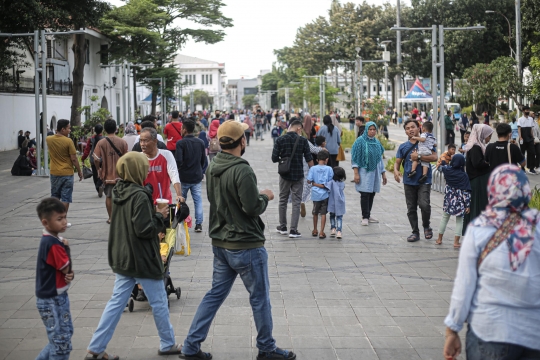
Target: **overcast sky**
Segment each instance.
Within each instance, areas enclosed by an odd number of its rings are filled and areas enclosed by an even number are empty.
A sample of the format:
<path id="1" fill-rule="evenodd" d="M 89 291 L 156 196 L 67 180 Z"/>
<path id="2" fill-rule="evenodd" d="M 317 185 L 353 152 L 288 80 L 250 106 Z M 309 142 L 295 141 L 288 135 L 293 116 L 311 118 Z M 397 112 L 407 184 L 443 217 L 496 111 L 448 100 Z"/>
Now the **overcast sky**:
<path id="1" fill-rule="evenodd" d="M 331 0 L 222 0 L 226 5 L 223 9 L 224 15 L 233 19 L 233 27 L 225 29 L 226 35 L 224 41 L 211 45 L 189 41 L 180 52 L 185 55 L 224 63 L 228 79 L 256 77 L 264 69 L 271 69 L 272 63 L 276 61 L 273 50 L 292 45 L 294 40 L 297 28 L 310 22 L 319 16 L 327 16 Z M 382 4 L 389 1 L 386 0 L 368 0 L 369 4 Z M 113 5 L 120 6 L 124 3 L 119 0 L 109 0 Z M 364 0 L 348 0 L 359 5 Z M 402 4 L 411 2 L 409 0 L 402 0 Z M 397 1 L 391 0 L 391 4 Z"/>

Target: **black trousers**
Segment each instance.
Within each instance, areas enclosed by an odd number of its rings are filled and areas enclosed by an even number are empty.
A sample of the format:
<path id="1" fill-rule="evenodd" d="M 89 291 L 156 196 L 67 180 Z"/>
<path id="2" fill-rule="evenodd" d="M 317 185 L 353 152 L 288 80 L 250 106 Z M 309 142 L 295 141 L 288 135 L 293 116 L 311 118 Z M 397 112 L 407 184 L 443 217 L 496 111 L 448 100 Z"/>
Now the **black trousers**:
<path id="1" fill-rule="evenodd" d="M 535 154 L 535 146 L 534 141 L 530 141 L 528 142 L 524 142 L 521 146 L 521 151 L 523 154 L 527 159 L 527 168 L 532 171 L 535 167 L 535 163 L 536 159 Z"/>
<path id="2" fill-rule="evenodd" d="M 451 144 L 455 144 L 455 133 L 453 129 L 451 130 L 446 130 L 446 143 L 445 145 Z"/>
<path id="3" fill-rule="evenodd" d="M 339 166 L 339 162 L 336 159 L 338 154 L 333 155 L 331 154 L 330 153 L 330 157 L 327 165 L 333 168 L 337 166 Z"/>
<path id="4" fill-rule="evenodd" d="M 102 184 L 102 182 L 98 175 L 98 170 L 93 163 L 92 165 L 91 163 L 91 168 L 93 173 L 92 175 L 94 184 L 97 192 L 99 188 Z"/>
<path id="5" fill-rule="evenodd" d="M 360 192 L 361 197 L 360 202 L 361 203 L 362 219 L 368 219 L 370 218 L 371 210 L 372 208 L 375 195 L 375 192 L 370 193 L 366 192 Z"/>
<path id="6" fill-rule="evenodd" d="M 419 234 L 418 219 L 417 208 L 420 207 L 422 220 L 422 225 L 425 230 L 430 227 L 431 206 L 430 205 L 430 196 L 431 184 L 423 184 L 421 185 L 404 185 L 406 203 L 407 205 L 407 214 L 413 233 Z"/>
<path id="7" fill-rule="evenodd" d="M 245 135 L 247 144 L 248 146 L 250 142 L 250 139 L 251 131 L 245 131 Z"/>

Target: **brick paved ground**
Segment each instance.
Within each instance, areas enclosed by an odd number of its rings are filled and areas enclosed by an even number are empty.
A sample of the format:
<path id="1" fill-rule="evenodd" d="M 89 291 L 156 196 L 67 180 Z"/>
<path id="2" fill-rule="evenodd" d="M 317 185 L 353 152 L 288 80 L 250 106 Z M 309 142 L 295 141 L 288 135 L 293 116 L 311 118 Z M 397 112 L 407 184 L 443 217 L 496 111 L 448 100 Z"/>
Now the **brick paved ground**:
<path id="1" fill-rule="evenodd" d="M 453 224 L 449 225 L 442 247 L 434 245 L 434 240 L 409 244 L 405 240 L 410 233 L 402 187 L 389 176 L 389 184 L 375 197 L 374 214 L 382 223 L 361 227 L 359 197 L 349 180 L 346 186 L 347 212 L 343 221 L 343 240 L 319 240 L 310 236 L 312 220 L 310 216 L 300 220 L 299 229 L 305 236 L 294 240 L 278 235 L 274 230 L 277 224 L 277 200 L 272 201 L 263 217 L 266 229 L 275 337 L 280 347 L 294 349 L 300 359 L 320 360 L 341 359 L 441 359 L 444 329 L 443 319 L 447 312 L 459 253 L 452 248 Z M 0 346 L 0 359 L 34 359 L 47 341 L 45 330 L 35 308 L 34 279 L 37 248 L 41 230 L 35 211 L 37 202 L 49 194 L 49 179 L 11 177 L 9 170 L 18 152 L 0 152 L 0 180 L 3 196 L 0 202 Z M 76 278 L 69 291 L 74 328 L 72 359 L 81 359 L 113 288 L 114 277 L 107 263 L 107 242 L 108 228 L 104 200 L 97 197 L 90 179 L 76 185 L 68 220 L 74 225 L 64 234 L 71 242 Z M 171 275 L 176 285 L 182 288 L 181 300 L 171 296 L 170 312 L 178 343 L 184 340 L 198 304 L 211 285 L 212 259 L 210 240 L 205 233 L 192 235 L 192 256 L 173 258 Z M 239 279 L 215 320 L 203 349 L 212 352 L 215 359 L 254 359 L 258 351 L 254 346 L 256 334 L 246 291 Z M 157 359 L 158 337 L 148 303 L 138 302 L 133 313 L 124 313 L 107 351 L 129 359 Z M 272 141 L 268 138 L 263 142 L 253 142 L 244 155 L 256 171 L 260 187 L 279 191 L 276 167 L 270 160 Z M 441 216 L 442 194 L 432 193 L 433 229 L 437 228 Z M 391 127 L 391 138 L 405 141 L 401 130 Z M 347 161 L 342 164 L 352 179 L 351 164 Z M 205 200 L 205 216 L 209 214 Z"/>

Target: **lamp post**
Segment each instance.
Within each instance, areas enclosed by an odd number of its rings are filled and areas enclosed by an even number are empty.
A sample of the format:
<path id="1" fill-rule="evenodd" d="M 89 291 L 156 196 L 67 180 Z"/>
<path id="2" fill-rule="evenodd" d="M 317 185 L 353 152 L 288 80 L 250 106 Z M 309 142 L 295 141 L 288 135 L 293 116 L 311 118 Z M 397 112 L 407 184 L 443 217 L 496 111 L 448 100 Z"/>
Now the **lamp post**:
<path id="1" fill-rule="evenodd" d="M 402 62 L 401 45 L 401 31 L 398 30 L 396 33 L 396 64 L 399 69 Z M 401 96 L 401 73 L 396 76 L 396 95 L 397 93 L 396 100 L 396 104 Z M 396 20 L 396 26 L 399 27 L 401 26 L 400 20 L 401 14 L 400 0 L 397 0 L 397 4 L 396 11 L 397 9 Z M 402 107 L 399 111 L 402 112 Z"/>
<path id="2" fill-rule="evenodd" d="M 507 22 L 508 26 L 508 39 L 510 50 L 510 56 L 515 58 L 515 53 L 512 47 L 511 38 L 511 24 L 508 18 L 502 13 L 498 11 L 494 10 L 486 10 L 485 13 L 488 14 L 492 13 L 496 13 L 504 17 Z"/>
<path id="3" fill-rule="evenodd" d="M 396 31 L 432 31 L 432 94 L 437 88 L 437 68 L 439 68 L 439 82 L 440 86 L 439 111 L 439 131 L 437 135 L 439 143 L 437 147 L 438 155 L 442 154 L 442 150 L 444 146 L 446 134 L 444 120 L 445 87 L 444 66 L 444 31 L 477 31 L 484 30 L 486 27 L 480 25 L 468 27 L 450 27 L 446 28 L 442 25 L 432 25 L 432 28 L 419 28 L 393 27 L 389 30 Z M 433 98 L 434 120 L 437 113 L 437 104 L 436 93 L 433 93 Z M 439 53 L 439 62 L 437 62 L 437 31 L 438 29 L 439 43 L 438 47 Z"/>
<path id="4" fill-rule="evenodd" d="M 331 59 L 330 62 L 337 63 L 354 63 L 355 65 L 355 70 L 354 75 L 352 78 L 352 82 L 351 91 L 353 94 L 353 107 L 355 113 L 356 111 L 356 94 L 355 94 L 357 83 L 357 78 L 356 80 L 357 72 L 356 66 L 357 62 L 356 61 L 342 60 L 337 60 Z M 338 76 L 338 80 L 339 82 L 339 78 Z"/>
<path id="5" fill-rule="evenodd" d="M 383 60 L 387 61 L 384 63 L 385 68 L 385 99 L 388 103 L 388 63 L 390 60 L 390 54 L 387 50 L 387 46 L 393 41 L 390 40 L 385 40 L 387 41 L 383 41 L 379 44 L 384 47 Z"/>
<path id="6" fill-rule="evenodd" d="M 357 114 L 361 116 L 362 114 L 362 108 L 363 86 L 363 77 L 362 73 L 363 67 L 363 63 L 386 63 L 387 61 L 383 59 L 381 60 L 363 60 L 360 53 L 361 52 L 361 48 L 360 47 L 356 47 L 355 49 L 357 53 L 356 66 L 356 67 L 359 71 L 359 75 L 358 77 L 360 80 L 360 85 L 357 90 L 359 90 L 358 103 L 358 110 Z"/>

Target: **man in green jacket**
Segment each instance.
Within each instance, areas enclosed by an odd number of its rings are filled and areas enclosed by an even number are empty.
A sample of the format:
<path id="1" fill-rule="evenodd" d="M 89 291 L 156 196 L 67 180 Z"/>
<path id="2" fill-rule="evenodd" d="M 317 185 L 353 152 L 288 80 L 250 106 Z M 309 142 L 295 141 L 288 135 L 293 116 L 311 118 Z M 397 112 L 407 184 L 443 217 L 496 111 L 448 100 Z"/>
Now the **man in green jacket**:
<path id="1" fill-rule="evenodd" d="M 121 179 L 116 184 L 113 190 L 113 209 L 108 244 L 108 255 L 109 263 L 116 277 L 112 296 L 105 308 L 88 348 L 87 360 L 99 359 L 110 360 L 119 360 L 118 356 L 105 353 L 107 345 L 111 339 L 133 289 L 136 283 L 141 284 L 144 289 L 149 302 L 160 339 L 159 355 L 171 355 L 180 354 L 179 346 L 175 342 L 174 330 L 170 321 L 167 296 L 164 285 L 164 268 L 160 253 L 158 234 L 169 212 L 168 207 L 161 209 L 153 207 L 152 193 L 142 185 L 148 173 L 149 161 L 143 153 L 129 152 L 119 159 L 116 165 L 117 172 Z"/>
<path id="2" fill-rule="evenodd" d="M 447 114 L 444 118 L 445 123 L 446 135 L 446 140 L 445 145 L 453 144 L 455 143 L 455 139 L 454 124 L 451 118 L 451 111 L 449 110 L 448 109 Z"/>
<path id="3" fill-rule="evenodd" d="M 205 295 L 198 308 L 183 346 L 180 359 L 211 359 L 213 355 L 201 351 L 200 346 L 206 338 L 212 322 L 220 306 L 226 299 L 238 274 L 250 295 L 250 300 L 257 332 L 258 360 L 269 359 L 296 359 L 294 352 L 277 348 L 272 334 L 273 326 L 269 290 L 268 263 L 268 255 L 265 248 L 264 224 L 260 217 L 267 208 L 268 201 L 273 200 L 274 196 L 271 190 L 258 190 L 256 177 L 249 163 L 241 158 L 246 148 L 246 139 L 243 133 L 249 125 L 230 120 L 223 123 L 219 128 L 217 134 L 222 151 L 216 155 L 206 172 L 207 195 L 210 205 L 210 214 L 209 235 L 212 240 L 214 259 L 212 289 Z"/>

